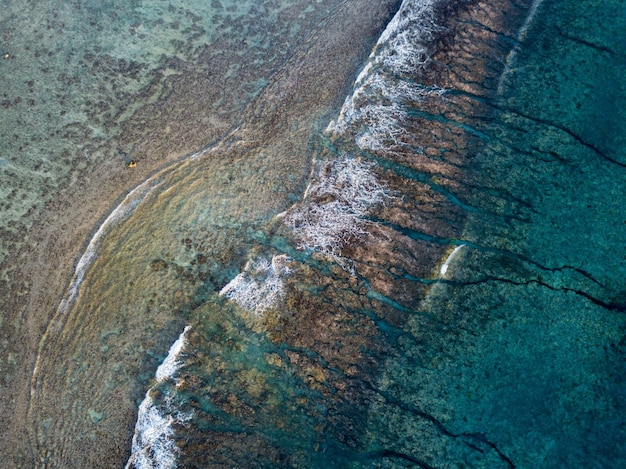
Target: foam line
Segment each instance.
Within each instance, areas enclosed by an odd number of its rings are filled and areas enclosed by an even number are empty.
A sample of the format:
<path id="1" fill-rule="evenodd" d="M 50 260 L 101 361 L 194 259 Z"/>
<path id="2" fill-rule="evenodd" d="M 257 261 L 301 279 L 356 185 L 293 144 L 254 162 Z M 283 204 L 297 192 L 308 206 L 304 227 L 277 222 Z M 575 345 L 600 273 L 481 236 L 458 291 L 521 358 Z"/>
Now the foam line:
<path id="1" fill-rule="evenodd" d="M 460 250 L 466 246 L 465 244 L 461 244 L 454 249 L 447 258 L 445 262 L 441 265 L 440 270 L 440 277 L 444 277 L 451 263 L 457 255 Z"/>
<path id="2" fill-rule="evenodd" d="M 68 294 L 61 302 L 58 309 L 58 313 L 64 313 L 77 297 L 81 285 L 84 279 L 87 270 L 91 264 L 97 257 L 97 251 L 104 237 L 110 229 L 122 221 L 130 217 L 137 207 L 149 192 L 161 183 L 161 179 L 149 179 L 132 190 L 118 206 L 113 211 L 99 228 L 91 240 L 86 250 L 77 264 Z"/>
<path id="3" fill-rule="evenodd" d="M 330 135 L 353 138 L 361 150 L 377 152 L 393 152 L 395 147 L 419 147 L 412 139 L 412 133 L 406 130 L 405 123 L 410 120 L 408 112 L 417 102 L 421 102 L 429 98 L 440 98 L 449 90 L 436 86 L 426 86 L 415 81 L 418 72 L 430 62 L 430 50 L 434 36 L 440 29 L 435 22 L 434 8 L 437 2 L 433 0 L 405 0 L 380 37 L 369 58 L 367 63 L 356 79 L 352 95 L 347 97 L 336 120 L 331 121 L 325 131 Z"/>
<path id="4" fill-rule="evenodd" d="M 250 312 L 259 315 L 278 304 L 284 295 L 284 285 L 283 278 L 289 275 L 292 271 L 286 264 L 291 259 L 285 255 L 279 255 L 273 257 L 271 262 L 263 258 L 256 259 L 247 263 L 243 272 L 239 274 L 220 291 L 219 295 L 234 301 L 240 306 Z"/>
<path id="5" fill-rule="evenodd" d="M 186 344 L 186 339 L 185 335 L 190 328 L 190 326 L 186 326 L 185 328 L 178 338 L 171 347 L 166 358 L 156 370 L 156 378 L 159 383 L 169 379 L 173 379 L 175 373 L 179 370 L 181 363 L 178 359 Z"/>
<path id="6" fill-rule="evenodd" d="M 191 415 L 181 413 L 173 409 L 172 391 L 164 390 L 164 398 L 165 406 L 158 406 L 151 396 L 153 388 L 151 388 L 140 405 L 132 443 L 131 455 L 125 467 L 127 469 L 173 469 L 177 467 L 177 457 L 178 449 L 173 438 L 175 424 L 183 424 L 191 419 Z M 182 365 L 179 358 L 185 347 L 186 343 L 185 336 L 191 326 L 186 326 L 175 342 L 171 346 L 167 356 L 156 372 L 157 383 L 169 381 L 176 385 L 175 375 Z"/>
<path id="7" fill-rule="evenodd" d="M 351 157 L 344 156 L 336 160 L 328 162 L 320 167 L 314 181 L 310 186 L 308 196 L 303 205 L 294 209 L 286 216 L 284 221 L 293 231 L 300 243 L 298 248 L 322 253 L 341 263 L 340 249 L 353 237 L 362 238 L 366 233 L 365 227 L 367 223 L 364 218 L 372 208 L 389 197 L 385 188 L 379 181 L 373 171 L 374 163 Z"/>
<path id="8" fill-rule="evenodd" d="M 173 424 L 175 418 L 171 415 L 165 415 L 157 408 L 148 391 L 140 406 L 132 444 L 131 455 L 124 469 L 176 469 L 176 447 L 172 438 L 174 434 Z"/>

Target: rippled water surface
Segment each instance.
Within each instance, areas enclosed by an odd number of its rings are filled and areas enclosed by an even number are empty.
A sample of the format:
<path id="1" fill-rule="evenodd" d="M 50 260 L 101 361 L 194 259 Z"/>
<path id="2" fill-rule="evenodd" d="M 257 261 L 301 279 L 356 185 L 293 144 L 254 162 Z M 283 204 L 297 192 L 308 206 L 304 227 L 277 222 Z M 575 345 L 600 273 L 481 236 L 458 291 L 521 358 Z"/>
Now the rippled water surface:
<path id="1" fill-rule="evenodd" d="M 4 340 L 5 392 L 19 392 L 18 360 L 28 374 L 23 443 L 12 433 L 8 445 L 14 467 L 525 467 L 620 467 L 624 465 L 626 371 L 625 142 L 626 10 L 620 1 L 461 2 L 410 0 L 372 5 L 358 2 L 208 2 L 204 4 L 36 5 L 27 21 L 23 9 L 9 4 L 2 18 L 8 57 L 2 62 L 8 82 L 2 106 L 3 245 L 6 266 L 48 212 L 69 213 L 50 204 L 75 184 L 100 177 L 89 168 L 109 164 L 128 177 L 75 255 L 74 268 L 60 273 L 66 290 L 43 315 L 33 350 L 13 339 Z M 20 315 L 7 307 L 2 315 L 18 334 L 36 313 L 25 306 Z M 3 286 L 13 296 L 20 285 L 7 266 Z"/>

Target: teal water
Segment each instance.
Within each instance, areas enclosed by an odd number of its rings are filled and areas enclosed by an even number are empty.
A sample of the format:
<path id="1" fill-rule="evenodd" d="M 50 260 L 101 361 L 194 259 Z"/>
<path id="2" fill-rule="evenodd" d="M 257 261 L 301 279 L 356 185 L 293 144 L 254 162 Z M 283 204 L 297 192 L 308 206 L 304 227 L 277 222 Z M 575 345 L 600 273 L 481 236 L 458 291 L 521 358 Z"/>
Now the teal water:
<path id="1" fill-rule="evenodd" d="M 383 443 L 397 453 L 417 455 L 431 467 L 616 467 L 624 466 L 624 410 L 625 306 L 624 297 L 626 220 L 624 209 L 625 166 L 623 110 L 626 98 L 623 80 L 626 58 L 623 52 L 625 11 L 622 2 L 588 2 L 541 1 L 499 84 L 497 97 L 490 101 L 496 115 L 483 136 L 487 143 L 475 160 L 468 204 L 482 211 L 469 214 L 460 243 L 465 245 L 451 262 L 443 282 L 433 287 L 408 328 L 413 340 L 402 346 L 380 383 L 384 398 L 370 413 L 370 442 Z M 397 467 L 391 460 L 382 467 Z"/>
<path id="2" fill-rule="evenodd" d="M 222 140 L 153 175 L 115 210 L 92 239 L 37 349 L 28 414 L 32 466 L 41 467 L 459 467 L 619 467 L 624 466 L 625 398 L 626 218 L 623 201 L 626 166 L 624 143 L 626 11 L 621 2 L 550 0 L 525 4 L 445 3 L 408 0 L 371 13 L 366 37 L 352 2 L 339 4 L 274 72 L 255 87 L 237 124 Z M 370 47 L 378 40 L 369 58 L 343 51 Z M 340 65 L 331 50 L 351 59 Z"/>
<path id="3" fill-rule="evenodd" d="M 169 254 L 159 246 L 160 239 L 142 253 L 153 252 L 148 272 L 157 272 L 162 261 L 182 262 L 163 283 L 148 287 L 157 297 L 133 288 L 133 277 L 140 277 L 146 264 L 132 266 L 138 258 L 125 260 L 114 275 L 93 286 L 111 301 L 96 307 L 116 314 L 93 319 L 97 327 L 87 335 L 97 362 L 108 361 L 110 368 L 102 375 L 80 341 L 83 327 L 69 325 L 63 336 L 76 346 L 74 377 L 60 377 L 59 393 L 67 386 L 77 394 L 54 403 L 40 420 L 43 435 L 38 438 L 27 423 L 33 370 L 62 374 L 67 359 L 44 354 L 48 366 L 37 367 L 37 352 L 68 321 L 92 316 L 87 313 L 62 314 L 79 291 L 71 276 L 83 279 L 94 256 L 104 260 L 101 243 L 120 213 L 123 220 L 144 194 L 140 189 L 134 202 L 115 210 L 126 194 L 163 168 L 211 147 L 239 126 L 240 154 L 265 142 L 256 164 L 242 158 L 225 172 L 207 170 L 188 179 L 217 193 L 239 175 L 233 168 L 249 165 L 251 182 L 276 185 L 267 188 L 259 215 L 245 205 L 250 196 L 234 187 L 198 218 L 199 227 L 210 212 L 225 215 L 209 220 L 209 226 L 229 225 L 237 232 L 235 203 L 227 197 L 239 198 L 243 213 L 256 220 L 285 207 L 308 173 L 310 128 L 325 113 L 339 105 L 345 90 L 393 10 L 393 2 L 380 2 L 362 15 L 358 2 L 252 2 L 148 3 L 135 1 L 115 4 L 6 2 L 0 16 L 5 84 L 0 117 L 2 131 L 0 265 L 1 384 L 0 405 L 14 421 L 2 443 L 2 451 L 16 466 L 44 464 L 56 454 L 71 454 L 53 443 L 37 451 L 38 440 L 55 440 L 51 426 L 75 425 L 75 445 L 99 443 L 89 462 L 79 461 L 74 465 L 119 465 L 130 449 L 137 406 L 148 382 L 178 331 L 179 311 L 188 307 L 198 287 L 188 281 L 206 282 L 212 292 L 236 275 L 246 247 L 219 250 L 238 241 L 223 230 L 215 242 L 216 258 L 198 263 L 194 271 L 187 271 L 202 247 L 186 243 L 192 234 L 202 240 L 195 226 L 171 226 L 158 216 L 147 224 L 177 237 Z M 125 401 L 106 404 L 122 414 L 127 424 L 104 428 L 107 417 L 92 391 L 99 387 Z M 155 313 L 148 322 L 136 317 L 138 328 L 159 331 L 142 343 L 119 317 L 137 312 Z M 286 166 L 270 161 L 274 175 L 263 173 L 274 148 L 285 154 Z M 280 128 L 293 129 L 293 137 L 285 144 L 270 141 Z M 309 59 L 325 70 L 311 84 Z M 120 307 L 131 292 L 144 294 L 137 304 Z M 332 57 L 318 36 L 324 31 L 333 45 Z M 135 354 L 134 358 L 113 360 L 114 352 Z M 133 221 L 141 245 L 143 223 Z M 209 270 L 217 271 L 223 259 L 226 266 L 212 279 Z M 84 421 L 70 421 L 71 412 L 80 414 Z M 310 126 L 297 132 L 300 117 Z M 87 378 L 86 369 L 106 378 Z M 130 363 L 132 370 L 127 376 L 120 373 Z M 263 89 L 266 99 L 253 104 Z M 114 340 L 126 331 L 126 342 Z M 77 382 L 92 384 L 79 390 Z M 249 195 L 264 192 L 247 188 Z M 346 15 L 354 5 L 357 14 Z M 211 164 L 229 166 L 223 160 Z M 59 284 L 68 285 L 66 295 Z"/>

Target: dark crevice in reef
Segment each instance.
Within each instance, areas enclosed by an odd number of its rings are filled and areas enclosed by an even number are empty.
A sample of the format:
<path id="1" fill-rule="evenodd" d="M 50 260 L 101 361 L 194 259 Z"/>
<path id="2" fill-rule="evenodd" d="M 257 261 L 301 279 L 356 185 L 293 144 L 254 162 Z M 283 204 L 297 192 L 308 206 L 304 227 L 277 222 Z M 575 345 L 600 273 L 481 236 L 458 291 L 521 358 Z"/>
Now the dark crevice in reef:
<path id="1" fill-rule="evenodd" d="M 471 19 L 463 21 L 459 21 L 460 24 L 464 24 L 473 27 L 477 27 L 486 31 L 493 34 L 506 43 L 513 47 L 517 47 L 521 46 L 521 43 L 515 35 L 507 34 L 492 28 L 486 24 L 475 19 Z"/>
<path id="2" fill-rule="evenodd" d="M 573 271 L 581 275 L 601 287 L 605 289 L 605 285 L 593 277 L 593 275 L 581 268 L 567 265 L 556 267 L 547 267 L 528 257 L 521 254 L 506 250 L 481 245 L 467 240 L 461 239 L 447 238 L 430 235 L 418 230 L 396 224 L 386 220 L 382 220 L 375 217 L 369 217 L 368 220 L 374 223 L 391 228 L 395 231 L 414 240 L 423 241 L 436 244 L 454 246 L 464 245 L 468 247 L 479 251 L 503 256 L 520 262 L 532 265 L 543 271 L 554 273 L 556 272 Z"/>
<path id="3" fill-rule="evenodd" d="M 607 161 L 623 168 L 626 168 L 626 163 L 620 161 L 608 155 L 594 145 L 588 142 L 579 135 L 565 126 L 553 121 L 533 116 L 517 109 L 495 105 L 493 106 L 504 112 L 508 112 L 526 119 L 537 123 L 541 125 L 548 126 L 564 132 L 580 144 L 593 152 L 598 156 Z"/>
<path id="4" fill-rule="evenodd" d="M 543 272 L 550 273 L 559 273 L 574 272 L 603 289 L 607 287 L 591 274 L 582 268 L 567 265 L 558 267 L 546 267 L 526 256 L 509 251 L 483 246 L 461 239 L 442 238 L 426 234 L 420 231 L 398 225 L 386 221 L 370 218 L 371 221 L 386 226 L 403 235 L 418 241 L 425 241 L 430 243 L 453 246 L 459 246 L 464 245 L 469 248 L 478 250 L 485 253 L 499 255 L 523 264 L 529 264 Z M 564 288 L 565 291 L 571 291 L 585 297 L 596 304 L 605 308 L 615 311 L 623 311 L 625 306 L 618 303 L 605 302 L 579 289 L 568 288 Z M 437 282 L 455 285 L 455 282 L 441 279 L 418 278 L 409 276 L 409 280 L 416 281 L 425 285 L 429 285 Z M 459 285 L 474 283 L 459 282 Z M 394 302 L 395 307 L 403 308 Z M 537 279 L 530 282 L 536 282 L 542 284 Z M 552 288 L 547 283 L 545 286 Z"/>
<path id="5" fill-rule="evenodd" d="M 461 287 L 473 285 L 477 285 L 492 282 L 496 282 L 505 283 L 517 286 L 526 286 L 534 284 L 546 288 L 553 291 L 570 292 L 585 298 L 596 305 L 609 311 L 622 313 L 626 312 L 626 303 L 606 302 L 582 290 L 568 287 L 557 287 L 538 279 L 531 279 L 523 281 L 517 281 L 505 278 L 491 276 L 487 276 L 477 280 L 462 282 L 451 281 L 450 284 Z"/>
<path id="6" fill-rule="evenodd" d="M 565 126 L 553 121 L 536 117 L 519 110 L 502 105 L 500 100 L 477 95 L 471 92 L 454 90 L 448 93 L 454 95 L 464 96 L 476 101 L 482 105 L 490 107 L 496 111 L 502 113 L 509 113 L 544 126 L 554 128 L 563 132 L 570 136 L 580 144 L 594 152 L 598 156 L 614 164 L 626 168 L 626 164 L 610 156 Z M 516 146 L 511 142 L 502 140 L 498 138 L 480 131 L 474 130 L 476 136 L 486 141 L 494 141 L 504 145 L 515 152 L 529 156 L 537 157 L 537 154 L 548 154 L 561 163 L 570 164 L 572 162 L 552 151 L 530 147 L 537 153 L 532 153 Z M 507 123 L 509 127 L 523 133 L 528 133 L 528 129 L 522 126 L 517 126 L 511 123 Z M 445 122 L 445 118 L 438 116 L 437 119 Z M 483 118 L 485 122 L 496 119 Z M 467 131 L 472 130 L 468 128 L 463 129 Z M 448 123 L 454 125 L 453 121 Z M 463 124 L 455 124 L 460 126 Z"/>
<path id="7" fill-rule="evenodd" d="M 372 460 L 381 459 L 401 459 L 410 463 L 420 468 L 425 469 L 435 469 L 434 467 L 415 457 L 407 454 L 392 450 L 386 449 L 384 450 L 374 451 L 372 452 L 364 453 L 359 457 L 366 459 Z"/>
<path id="8" fill-rule="evenodd" d="M 454 246 L 465 244 L 462 240 L 438 237 L 424 233 L 424 232 L 406 227 L 384 220 L 373 217 L 369 217 L 368 220 L 381 225 L 388 227 L 401 234 L 411 239 L 419 241 L 425 241 L 436 244 Z"/>
<path id="9" fill-rule="evenodd" d="M 434 416 L 418 408 L 413 405 L 398 399 L 393 396 L 388 392 L 372 387 L 372 391 L 382 397 L 387 403 L 428 422 L 434 426 L 438 432 L 447 437 L 455 439 L 461 439 L 467 446 L 476 451 L 483 453 L 484 449 L 479 446 L 485 445 L 496 452 L 498 456 L 509 468 L 514 469 L 516 466 L 510 458 L 482 433 L 476 432 L 470 432 L 456 433 L 451 431 L 438 419 Z"/>
<path id="10" fill-rule="evenodd" d="M 442 124 L 456 127 L 470 135 L 472 135 L 484 141 L 489 141 L 489 136 L 481 130 L 470 125 L 453 119 L 441 114 L 435 114 L 415 109 L 411 109 L 408 113 L 410 117 L 415 117 Z"/>
<path id="11" fill-rule="evenodd" d="M 459 245 L 464 244 L 469 247 L 485 253 L 499 255 L 510 260 L 521 263 L 521 265 L 526 264 L 532 265 L 542 271 L 552 273 L 559 272 L 572 271 L 577 273 L 601 287 L 606 288 L 601 282 L 594 278 L 592 274 L 579 267 L 566 265 L 557 267 L 551 267 L 545 266 L 529 257 L 524 255 L 507 250 L 484 246 L 469 241 L 461 240 L 457 240 L 452 244 Z"/>
<path id="12" fill-rule="evenodd" d="M 509 113 L 531 121 L 544 126 L 552 127 L 565 133 L 582 145 L 589 149 L 602 158 L 612 163 L 625 168 L 626 164 L 616 159 L 611 157 L 594 145 L 588 142 L 579 135 L 565 126 L 553 121 L 536 117 L 514 108 L 503 106 L 500 100 L 475 94 L 467 91 L 452 90 L 448 92 L 451 95 L 464 96 L 481 104 L 489 107 L 500 113 Z M 486 141 L 494 140 L 517 152 L 527 155 L 536 157 L 536 153 L 531 153 L 516 146 L 512 146 L 511 142 L 501 140 L 486 133 L 460 123 L 456 123 L 441 116 L 432 116 L 432 119 L 458 126 L 480 138 Z M 551 151 L 542 150 L 534 148 L 533 149 L 540 153 L 549 154 L 562 163 L 568 163 L 568 160 Z M 524 133 L 528 132 L 527 128 L 509 123 L 509 127 Z M 495 118 L 484 117 L 483 122 L 495 121 Z M 419 117 L 429 118 L 426 114 Z"/>
<path id="13" fill-rule="evenodd" d="M 494 198 L 499 199 L 511 204 L 512 209 L 516 209 L 521 212 L 527 210 L 537 215 L 538 212 L 529 201 L 525 200 L 520 197 L 515 195 L 510 191 L 503 187 L 489 187 L 479 184 L 475 181 L 459 181 L 459 184 L 480 194 L 489 196 Z M 503 218 L 513 218 L 504 213 L 500 216 Z M 518 215 L 515 219 L 526 221 L 527 220 Z"/>
<path id="14" fill-rule="evenodd" d="M 616 55 L 615 51 L 612 50 L 602 45 L 596 44 L 578 37 L 573 36 L 568 34 L 561 29 L 558 25 L 554 25 L 554 27 L 562 37 L 568 40 L 584 46 L 589 47 L 597 51 L 611 55 L 612 57 Z"/>
<path id="15" fill-rule="evenodd" d="M 420 182 L 426 185 L 434 191 L 444 196 L 450 202 L 467 213 L 489 213 L 473 206 L 463 201 L 444 186 L 433 181 L 431 175 L 396 161 L 376 157 L 375 160 L 379 166 L 396 174 L 405 178 Z"/>

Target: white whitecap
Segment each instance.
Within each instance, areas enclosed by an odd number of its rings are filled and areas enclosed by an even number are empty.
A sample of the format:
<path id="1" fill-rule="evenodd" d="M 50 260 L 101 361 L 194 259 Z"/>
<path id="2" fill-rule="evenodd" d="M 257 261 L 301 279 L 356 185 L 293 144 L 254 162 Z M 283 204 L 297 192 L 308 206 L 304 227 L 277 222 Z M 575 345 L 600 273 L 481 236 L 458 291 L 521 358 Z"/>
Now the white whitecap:
<path id="1" fill-rule="evenodd" d="M 450 254 L 440 268 L 440 277 L 444 276 L 448 270 L 451 263 L 457 255 L 460 250 L 467 245 L 463 244 L 460 244 L 462 245 L 457 246 Z"/>
<path id="2" fill-rule="evenodd" d="M 285 255 L 278 255 L 273 257 L 271 262 L 263 257 L 247 262 L 243 272 L 239 274 L 220 291 L 219 295 L 233 301 L 246 310 L 259 315 L 278 304 L 284 295 L 284 285 L 283 278 L 289 275 L 291 270 L 286 263 L 291 259 Z"/>
<path id="3" fill-rule="evenodd" d="M 344 156 L 339 159 L 327 162 L 320 166 L 308 190 L 308 199 L 300 206 L 294 207 L 283 221 L 292 229 L 299 242 L 298 248 L 319 252 L 341 262 L 340 251 L 350 239 L 363 237 L 367 234 L 365 217 L 374 206 L 386 200 L 389 196 L 386 189 L 379 181 L 373 170 L 375 164 L 353 157 Z"/>
<path id="4" fill-rule="evenodd" d="M 417 72 L 429 63 L 434 35 L 440 29 L 435 22 L 434 7 L 437 2 L 433 0 L 405 0 L 380 37 L 370 56 L 366 65 L 356 79 L 352 95 L 347 97 L 337 118 L 329 123 L 326 129 L 327 135 L 353 138 L 361 150 L 390 153 L 399 147 L 414 149 L 419 147 L 419 142 L 414 141 L 413 132 L 406 129 L 406 123 L 410 120 L 408 111 L 418 102 L 434 98 L 440 98 L 450 90 L 434 85 L 424 85 L 416 81 Z"/>
<path id="5" fill-rule="evenodd" d="M 174 374 L 179 370 L 181 363 L 178 359 L 185 346 L 186 340 L 185 335 L 190 328 L 190 326 L 186 326 L 185 328 L 178 338 L 171 347 L 166 358 L 156 370 L 156 380 L 159 382 L 174 378 Z"/>
<path id="6" fill-rule="evenodd" d="M 172 469 L 177 467 L 177 457 L 178 449 L 173 438 L 175 424 L 185 424 L 192 416 L 177 411 L 174 407 L 171 391 L 165 390 L 164 402 L 161 406 L 157 405 L 151 397 L 152 387 L 140 405 L 131 448 L 131 455 L 126 465 L 126 469 Z M 156 372 L 156 379 L 158 383 L 174 380 L 176 372 L 180 369 L 181 365 L 179 358 L 186 344 L 185 335 L 191 326 L 186 327 L 171 347 L 167 356 Z"/>
<path id="7" fill-rule="evenodd" d="M 172 415 L 164 415 L 154 404 L 149 391 L 140 406 L 132 444 L 131 455 L 126 465 L 126 469 L 172 469 L 176 467 L 176 448 L 173 438 L 174 431 L 172 426 L 174 419 Z"/>

